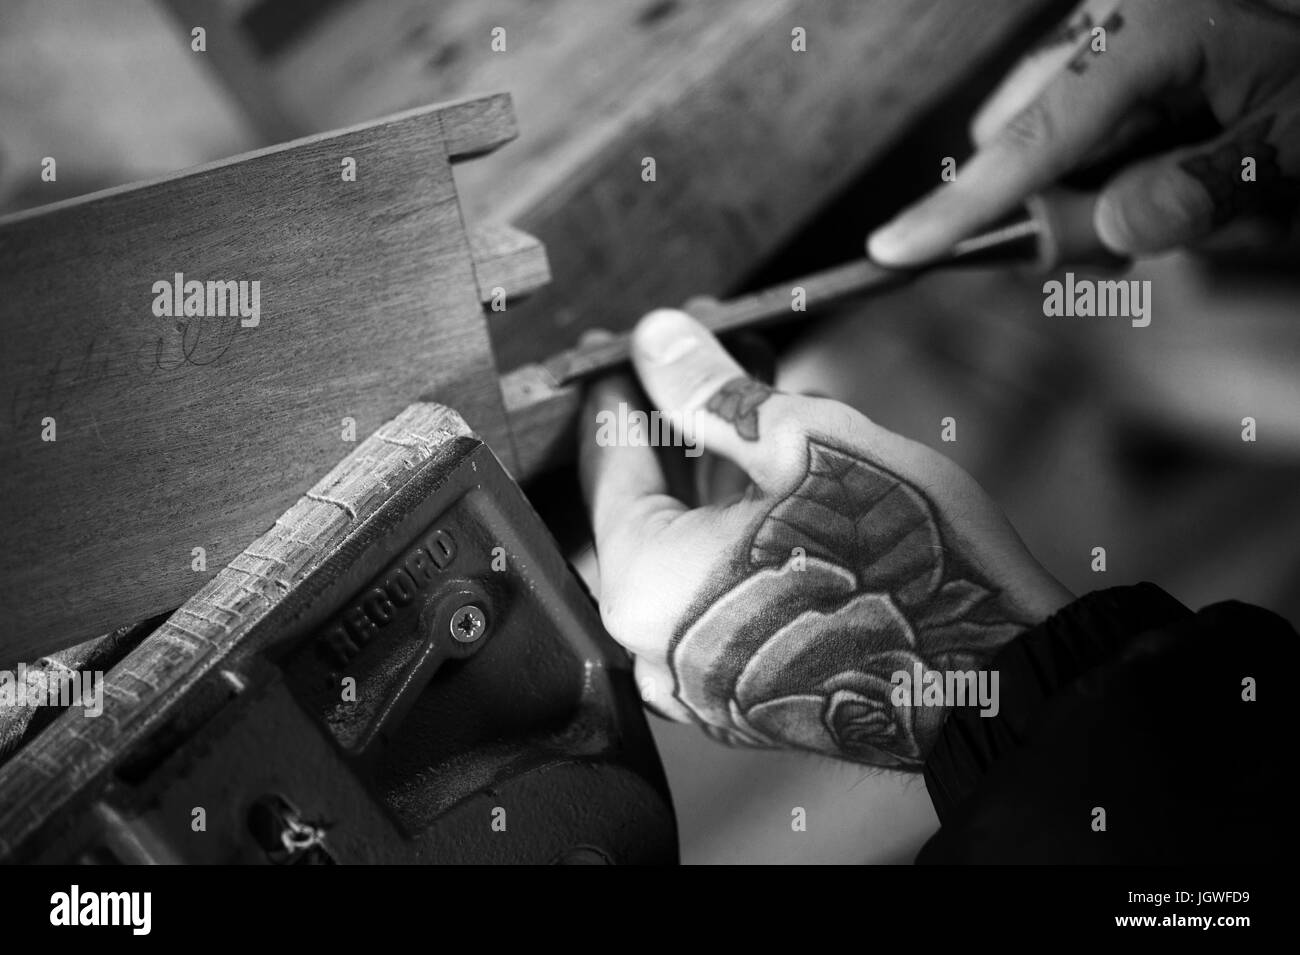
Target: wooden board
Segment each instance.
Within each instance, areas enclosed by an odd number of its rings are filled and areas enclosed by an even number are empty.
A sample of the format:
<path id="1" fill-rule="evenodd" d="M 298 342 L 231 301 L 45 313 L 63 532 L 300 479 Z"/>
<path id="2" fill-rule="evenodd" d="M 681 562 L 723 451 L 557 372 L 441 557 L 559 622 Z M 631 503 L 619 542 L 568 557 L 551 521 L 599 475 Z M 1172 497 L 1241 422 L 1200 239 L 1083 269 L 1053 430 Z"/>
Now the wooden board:
<path id="1" fill-rule="evenodd" d="M 524 132 L 520 144 L 464 171 L 460 187 L 472 214 L 511 222 L 542 240 L 549 252 L 555 282 L 528 302 L 491 318 L 500 366 L 507 370 L 570 346 L 588 326 L 626 327 L 647 309 L 703 294 L 730 295 L 755 267 L 784 244 L 918 119 L 1033 20 L 1072 8 L 1074 0 L 600 0 L 443 0 L 320 0 L 295 4 L 297 21 L 250 13 L 277 9 L 273 0 L 241 6 L 227 42 L 211 45 L 209 55 L 254 112 L 269 98 L 289 126 L 316 130 L 399 107 L 482 89 L 508 89 L 515 94 Z M 204 19 L 202 0 L 170 0 L 181 28 Z M 262 84 L 250 95 L 246 48 L 256 46 Z M 656 158 L 657 182 L 641 181 L 641 161 Z M 807 52 L 792 51 L 791 30 L 806 30 Z M 492 29 L 505 29 L 506 50 L 492 50 Z"/>
<path id="2" fill-rule="evenodd" d="M 493 322 L 493 334 L 502 368 L 540 359 L 575 340 L 589 326 L 625 328 L 650 309 L 701 294 L 730 295 L 765 258 L 774 253 L 929 109 L 935 106 L 1028 19 L 1048 6 L 1069 7 L 1054 0 L 875 0 L 784 0 L 746 5 L 715 35 L 602 131 L 601 139 L 579 165 L 560 166 L 498 210 L 547 244 L 554 280 L 550 288 Z M 807 29 L 808 51 L 792 53 L 790 32 L 795 25 Z M 656 158 L 657 182 L 641 182 L 640 163 L 646 155 Z"/>
<path id="3" fill-rule="evenodd" d="M 508 96 L 498 95 L 416 111 L 217 163 L 146 185 L 115 189 L 0 220 L 0 374 L 4 403 L 0 419 L 0 517 L 6 532 L 0 555 L 0 664 L 34 657 L 180 605 L 360 440 L 416 397 L 438 398 L 457 408 L 509 465 L 513 457 L 480 301 L 480 274 L 538 282 L 537 250 L 511 236 L 476 240 L 485 264 L 476 265 L 465 229 L 449 162 L 489 151 L 516 134 Z M 194 281 L 260 281 L 260 313 L 256 327 L 235 316 L 157 317 L 155 284 L 179 273 Z M 356 182 L 342 181 L 343 157 L 357 160 Z"/>

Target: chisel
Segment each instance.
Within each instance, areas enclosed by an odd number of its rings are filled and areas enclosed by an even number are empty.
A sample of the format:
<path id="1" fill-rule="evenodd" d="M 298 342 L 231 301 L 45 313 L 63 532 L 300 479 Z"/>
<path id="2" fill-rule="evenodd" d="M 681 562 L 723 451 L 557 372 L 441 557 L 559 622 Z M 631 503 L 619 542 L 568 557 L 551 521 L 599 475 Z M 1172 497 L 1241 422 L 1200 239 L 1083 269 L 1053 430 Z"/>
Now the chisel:
<path id="1" fill-rule="evenodd" d="M 717 335 L 787 319 L 861 296 L 893 289 L 931 271 L 949 267 L 1025 263 L 1045 272 L 1066 264 L 1087 264 L 1114 269 L 1125 262 L 1103 245 L 1093 226 L 1096 194 L 1054 189 L 1031 198 L 1012 220 L 957 243 L 947 255 L 917 267 L 889 268 L 863 258 L 728 301 L 705 298 L 692 299 L 682 307 Z M 603 341 L 566 350 L 541 363 L 559 386 L 609 371 L 630 360 L 630 336 L 625 333 Z M 803 288 L 803 311 L 792 310 L 794 289 Z"/>

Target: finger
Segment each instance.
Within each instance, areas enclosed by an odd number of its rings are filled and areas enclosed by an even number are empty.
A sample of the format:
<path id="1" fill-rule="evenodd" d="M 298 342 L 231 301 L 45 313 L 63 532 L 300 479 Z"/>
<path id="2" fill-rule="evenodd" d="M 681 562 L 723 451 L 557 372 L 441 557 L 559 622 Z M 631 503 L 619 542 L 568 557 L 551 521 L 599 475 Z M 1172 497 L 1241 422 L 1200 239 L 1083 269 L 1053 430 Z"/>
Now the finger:
<path id="1" fill-rule="evenodd" d="M 694 499 L 698 504 L 724 506 L 742 498 L 751 484 L 750 476 L 731 460 L 713 453 L 705 453 L 697 460 L 694 470 Z M 730 336 L 726 347 L 748 375 L 763 384 L 772 385 L 777 371 L 776 355 L 769 342 L 760 335 L 752 332 L 743 332 Z"/>
<path id="2" fill-rule="evenodd" d="M 1099 196 L 1094 223 L 1100 238 L 1112 250 L 1128 255 L 1148 255 L 1197 241 L 1243 217 L 1280 212 L 1293 207 L 1300 194 L 1300 150 L 1286 146 L 1300 140 L 1300 110 L 1283 117 L 1268 115 L 1252 117 L 1209 144 L 1180 150 L 1134 165 L 1114 177 Z"/>
<path id="3" fill-rule="evenodd" d="M 978 110 L 971 124 L 971 138 L 977 147 L 986 145 L 1016 116 L 1031 104 L 1058 75 L 1089 50 L 1093 40 L 1093 27 L 1109 24 L 1112 30 L 1116 24 L 1115 15 L 1122 0 L 1085 0 L 1060 24 L 1046 36 L 1037 48 L 1023 58 Z"/>
<path id="4" fill-rule="evenodd" d="M 656 406 L 693 437 L 695 446 L 722 455 L 741 467 L 762 489 L 779 482 L 786 469 L 779 447 L 785 433 L 763 425 L 771 424 L 768 399 L 774 395 L 773 389 L 751 378 L 704 326 L 685 312 L 661 309 L 644 317 L 633 332 L 633 360 L 641 382 Z"/>
<path id="5" fill-rule="evenodd" d="M 1107 55 L 1105 68 L 1091 69 L 1081 75 L 1068 71 L 1056 77 L 1037 98 L 976 152 L 956 178 L 871 235 L 867 246 L 870 257 L 883 264 L 901 266 L 920 264 L 944 254 L 959 240 L 1005 213 L 1076 166 L 1092 150 L 1142 97 L 1151 95 L 1163 80 L 1157 60 L 1133 54 L 1130 47 L 1115 46 Z"/>
<path id="6" fill-rule="evenodd" d="M 667 493 L 667 484 L 653 448 L 647 442 L 620 441 L 619 421 L 625 421 L 636 406 L 635 388 L 627 375 L 611 375 L 594 382 L 589 389 L 582 418 L 585 428 L 579 455 L 579 474 L 592 525 L 602 582 L 617 576 L 643 541 L 650 520 L 657 515 L 680 512 L 684 507 Z"/>
<path id="7" fill-rule="evenodd" d="M 1095 143 L 1080 157 L 1076 169 L 1085 171 L 1128 155 L 1155 152 L 1159 145 L 1145 146 L 1159 134 L 1168 136 L 1170 129 L 1181 129 L 1175 124 L 1183 118 L 1164 104 L 1160 106 L 1135 103 L 1107 135 Z M 988 145 L 1012 117 L 976 120 L 983 126 L 972 129 L 972 139 L 978 148 Z M 1169 142 L 1164 144 L 1167 149 L 1178 143 Z"/>
<path id="8" fill-rule="evenodd" d="M 1285 247 L 1290 229 L 1280 222 L 1257 215 L 1239 218 L 1195 241 L 1190 245 L 1195 251 L 1214 258 L 1229 258 L 1250 254 L 1252 263 L 1267 262 L 1269 255 L 1276 255 Z"/>

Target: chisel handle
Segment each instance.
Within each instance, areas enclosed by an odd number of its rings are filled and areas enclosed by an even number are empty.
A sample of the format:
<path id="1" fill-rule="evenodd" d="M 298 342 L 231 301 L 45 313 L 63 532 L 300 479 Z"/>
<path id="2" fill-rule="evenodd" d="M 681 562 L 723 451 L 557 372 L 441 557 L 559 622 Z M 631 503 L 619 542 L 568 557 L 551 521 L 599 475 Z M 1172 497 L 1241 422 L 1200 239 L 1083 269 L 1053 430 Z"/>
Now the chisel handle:
<path id="1" fill-rule="evenodd" d="M 1080 192 L 1054 187 L 1026 200 L 1026 209 L 1039 228 L 1039 252 L 1037 264 L 1041 270 L 1048 271 L 1068 265 L 1089 265 L 1118 268 L 1128 265 L 1128 260 L 1109 249 L 1102 241 L 1095 227 L 1095 214 L 1098 193 Z"/>

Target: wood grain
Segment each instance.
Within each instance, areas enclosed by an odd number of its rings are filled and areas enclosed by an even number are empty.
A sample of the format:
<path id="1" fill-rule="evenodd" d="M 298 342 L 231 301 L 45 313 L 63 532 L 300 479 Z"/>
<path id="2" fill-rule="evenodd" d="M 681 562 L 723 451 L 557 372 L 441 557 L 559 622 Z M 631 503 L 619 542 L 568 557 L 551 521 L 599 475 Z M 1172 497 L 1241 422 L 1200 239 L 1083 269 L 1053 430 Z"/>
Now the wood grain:
<path id="1" fill-rule="evenodd" d="M 510 465 L 512 453 L 483 316 L 475 269 L 448 160 L 490 150 L 515 134 L 508 96 L 495 96 L 416 111 L 202 167 L 142 186 L 121 188 L 0 219 L 0 321 L 7 333 L 0 361 L 4 405 L 0 410 L 0 517 L 7 531 L 0 556 L 0 663 L 38 656 L 179 605 L 365 435 L 417 397 L 439 397 L 455 405 Z M 260 322 L 249 328 L 237 317 L 155 317 L 153 285 L 178 273 L 190 279 L 260 281 Z M 342 181 L 342 158 L 357 162 L 356 182 Z M 192 569 L 194 548 L 204 548 L 207 570 Z M 42 441 L 43 421 L 53 418 L 56 441 Z"/>
<path id="2" fill-rule="evenodd" d="M 270 530 L 248 546 L 105 677 L 103 714 L 87 719 L 78 708 L 67 711 L 0 768 L 0 860 L 9 854 L 31 831 L 75 793 L 76 787 L 104 770 L 116 754 L 125 753 L 171 716 L 173 705 L 237 646 L 242 636 L 278 604 L 449 440 L 472 434 L 461 417 L 445 407 L 428 403 L 412 404 L 362 442 L 276 520 Z"/>
<path id="3" fill-rule="evenodd" d="M 795 234 L 921 116 L 1005 43 L 1010 33 L 1050 6 L 1070 7 L 1055 0 L 877 0 L 774 0 L 742 6 L 713 25 L 718 31 L 680 49 L 678 67 L 633 94 L 626 107 L 583 136 L 591 149 L 571 166 L 556 162 L 548 176 L 529 179 L 527 187 L 494 206 L 493 211 L 540 238 L 548 247 L 554 279 L 551 287 L 493 320 L 492 330 L 502 368 L 537 360 L 574 343 L 587 327 L 626 328 L 647 310 L 700 294 L 731 295 L 754 268 Z M 792 53 L 790 32 L 795 25 L 807 29 L 808 51 Z M 641 181 L 641 160 L 648 155 L 656 159 L 657 182 Z"/>
<path id="4" fill-rule="evenodd" d="M 471 227 L 469 233 L 470 249 L 481 301 L 490 305 L 496 297 L 496 289 L 505 291 L 505 307 L 546 285 L 550 279 L 549 263 L 544 248 L 536 238 L 508 225 L 490 223 Z"/>
<path id="5" fill-rule="evenodd" d="M 508 221 L 539 238 L 548 249 L 554 280 L 548 288 L 491 319 L 491 332 L 503 370 L 543 359 L 574 344 L 589 327 L 626 328 L 648 309 L 701 294 L 728 295 L 930 109 L 1034 19 L 1057 10 L 1063 17 L 1076 0 L 590 0 L 444 0 L 340 0 L 283 48 L 260 60 L 260 98 L 273 98 L 297 128 L 321 129 L 399 108 L 481 89 L 511 90 L 524 126 L 520 144 L 464 169 L 458 179 L 470 218 Z M 657 182 L 641 181 L 641 161 L 649 155 L 657 162 Z M 242 69 L 214 47 L 210 60 L 225 72 Z M 793 28 L 806 29 L 806 53 L 791 49 Z M 492 51 L 492 30 L 505 29 L 506 50 Z"/>
<path id="6" fill-rule="evenodd" d="M 501 377 L 501 389 L 505 410 L 514 439 L 515 464 L 510 473 L 517 481 L 525 481 L 571 462 L 577 454 L 577 423 L 584 395 L 579 384 L 560 385 L 546 368 L 539 364 L 528 364 Z"/>

